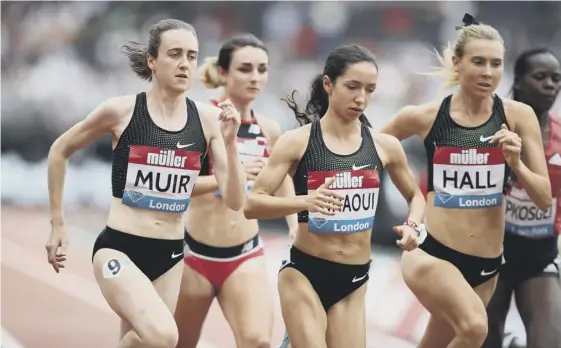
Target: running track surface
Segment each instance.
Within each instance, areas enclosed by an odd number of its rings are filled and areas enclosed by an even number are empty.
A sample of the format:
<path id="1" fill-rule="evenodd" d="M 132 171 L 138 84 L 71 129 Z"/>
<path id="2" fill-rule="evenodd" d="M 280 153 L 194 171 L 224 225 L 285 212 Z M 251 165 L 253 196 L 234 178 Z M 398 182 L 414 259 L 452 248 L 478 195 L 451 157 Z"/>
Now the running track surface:
<path id="1" fill-rule="evenodd" d="M 69 241 L 68 259 L 65 268 L 58 276 L 47 262 L 44 245 L 50 229 L 48 211 L 42 208 L 32 209 L 3 205 L 1 213 L 1 302 L 2 348 L 84 348 L 115 347 L 118 337 L 119 320 L 103 299 L 93 277 L 91 262 L 91 252 L 94 240 L 105 224 L 106 212 L 91 209 L 67 210 Z M 375 253 L 367 295 L 367 320 L 368 348 L 412 348 L 424 329 L 428 315 L 404 285 L 400 274 L 397 256 L 381 252 Z M 235 348 L 233 336 L 215 301 L 207 318 L 199 348 Z M 287 248 L 287 239 L 283 234 L 262 232 L 272 283 L 276 289 L 276 279 L 278 268 Z M 275 347 L 280 343 L 284 332 L 284 328 L 277 299 L 273 343 Z"/>

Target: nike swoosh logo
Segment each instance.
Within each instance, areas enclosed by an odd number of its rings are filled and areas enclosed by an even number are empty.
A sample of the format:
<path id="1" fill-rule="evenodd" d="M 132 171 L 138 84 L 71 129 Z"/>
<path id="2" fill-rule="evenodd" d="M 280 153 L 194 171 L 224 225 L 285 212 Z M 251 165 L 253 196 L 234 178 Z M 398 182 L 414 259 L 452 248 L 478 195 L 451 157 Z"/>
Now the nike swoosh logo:
<path id="1" fill-rule="evenodd" d="M 494 270 L 493 270 L 489 272 L 485 271 L 487 270 L 482 270 L 481 272 L 481 276 L 487 276 L 492 274 L 496 272 L 498 270 L 496 269 Z"/>
<path id="2" fill-rule="evenodd" d="M 183 254 L 184 253 L 175 254 L 175 252 L 173 252 L 171 256 L 172 259 L 175 259 L 182 256 Z"/>
<path id="3" fill-rule="evenodd" d="M 367 167 L 371 165 L 369 164 L 361 166 L 356 166 L 353 164 L 352 166 L 352 170 L 355 170 L 356 171 Z"/>
<path id="4" fill-rule="evenodd" d="M 186 144 L 184 145 L 180 144 L 180 142 L 177 143 L 177 148 L 181 149 L 184 148 L 194 145 L 196 143 Z"/>
<path id="5" fill-rule="evenodd" d="M 483 137 L 483 135 L 481 135 L 479 140 L 482 142 L 486 142 L 493 138 L 493 136 Z"/>
<path id="6" fill-rule="evenodd" d="M 352 281 L 353 283 L 358 282 L 365 278 L 366 278 L 367 274 L 363 275 L 363 276 L 358 278 L 354 277 Z"/>

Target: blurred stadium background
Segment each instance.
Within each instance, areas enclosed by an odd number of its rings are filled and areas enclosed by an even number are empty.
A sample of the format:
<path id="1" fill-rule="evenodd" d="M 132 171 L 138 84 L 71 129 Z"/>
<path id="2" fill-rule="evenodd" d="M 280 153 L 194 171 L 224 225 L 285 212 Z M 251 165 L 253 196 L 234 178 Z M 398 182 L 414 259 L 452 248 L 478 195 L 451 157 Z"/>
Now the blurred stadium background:
<path id="1" fill-rule="evenodd" d="M 198 32 L 202 58 L 216 55 L 222 43 L 233 33 L 250 32 L 264 40 L 270 52 L 270 83 L 254 105 L 256 110 L 278 121 L 284 130 L 297 127 L 293 115 L 279 99 L 296 89 L 305 97 L 311 77 L 321 71 L 326 55 L 338 45 L 353 42 L 366 46 L 376 54 L 380 68 L 380 81 L 367 115 L 375 127 L 381 126 L 403 105 L 420 103 L 445 95 L 439 83 L 419 74 L 430 70 L 436 63 L 432 51 L 452 39 L 464 13 L 468 12 L 499 30 L 505 39 L 507 49 L 505 75 L 497 94 L 507 98 L 512 80 L 512 64 L 517 54 L 528 48 L 547 46 L 561 56 L 561 2 L 443 2 L 256 2 L 103 2 L 17 2 L 3 1 L 1 5 L 1 105 L 2 299 L 2 347 L 13 348 L 17 342 L 24 348 L 66 348 L 111 346 L 117 337 L 116 317 L 109 311 L 94 283 L 89 262 L 94 238 L 104 225 L 110 194 L 111 141 L 108 136 L 72 157 L 66 182 L 65 203 L 71 222 L 70 267 L 61 275 L 55 275 L 45 262 L 43 247 L 49 228 L 46 159 L 50 145 L 62 132 L 83 118 L 105 98 L 147 90 L 148 85 L 132 74 L 119 50 L 120 45 L 127 39 L 145 42 L 149 26 L 162 18 L 173 17 L 192 23 Z M 376 229 L 373 234 L 374 260 L 368 295 L 369 347 L 410 347 L 419 338 L 426 323 L 426 314 L 403 284 L 399 270 L 399 256 L 391 226 L 406 217 L 407 205 L 388 179 L 379 204 Z M 284 220 L 263 222 L 264 235 L 268 244 L 272 283 L 287 242 Z M 227 330 L 222 316 L 214 307 L 203 335 L 208 347 L 234 347 L 231 335 L 218 338 L 210 332 L 215 329 Z M 422 185 L 426 182 L 424 151 L 418 138 L 404 142 L 410 164 Z M 187 93 L 191 99 L 206 100 L 220 92 L 205 90 L 203 84 L 197 84 Z M 523 343 L 525 334 L 514 310 L 507 326 Z M 279 342 L 284 330 L 279 312 L 274 338 Z M 554 109 L 561 114 L 559 101 Z"/>

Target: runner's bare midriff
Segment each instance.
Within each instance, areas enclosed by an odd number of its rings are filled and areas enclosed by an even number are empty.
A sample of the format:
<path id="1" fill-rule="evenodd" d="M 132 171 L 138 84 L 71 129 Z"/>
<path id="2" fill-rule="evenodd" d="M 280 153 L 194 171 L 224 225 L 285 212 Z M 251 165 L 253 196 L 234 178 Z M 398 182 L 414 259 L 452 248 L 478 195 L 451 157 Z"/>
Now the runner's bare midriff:
<path id="1" fill-rule="evenodd" d="M 367 262 L 371 259 L 371 230 L 356 233 L 346 234 L 340 234 L 336 233 L 330 234 L 325 233 L 319 234 L 308 232 L 308 223 L 300 223 L 293 245 L 300 250 L 310 255 L 331 261 L 346 264 L 363 264 Z"/>
<path id="2" fill-rule="evenodd" d="M 183 214 L 177 213 L 170 213 L 145 209 L 134 208 L 123 204 L 121 199 L 113 197 L 111 206 L 107 222 L 108 226 L 116 230 L 123 232 L 150 238 L 167 239 L 181 239 L 184 235 L 182 219 Z"/>
<path id="3" fill-rule="evenodd" d="M 188 232 L 194 239 L 204 244 L 221 247 L 235 246 L 243 243 L 250 239 L 259 232 L 258 220 L 247 220 L 244 215 L 243 210 L 233 211 L 225 206 L 221 197 L 211 193 L 203 195 L 192 198 L 192 199 L 187 211 L 185 225 Z"/>
<path id="4" fill-rule="evenodd" d="M 501 254 L 504 235 L 504 205 L 489 208 L 473 209 L 454 209 L 435 207 L 434 202 L 435 196 L 434 192 L 430 192 L 427 197 L 426 228 L 429 233 L 436 239 L 443 244 L 459 252 L 479 257 L 492 258 L 499 256 Z"/>

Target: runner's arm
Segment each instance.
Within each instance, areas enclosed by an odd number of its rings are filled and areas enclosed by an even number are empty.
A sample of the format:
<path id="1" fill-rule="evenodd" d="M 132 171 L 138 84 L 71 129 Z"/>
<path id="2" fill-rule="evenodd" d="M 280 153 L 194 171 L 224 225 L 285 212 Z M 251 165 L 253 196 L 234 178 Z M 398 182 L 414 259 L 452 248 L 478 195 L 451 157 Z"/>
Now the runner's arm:
<path id="1" fill-rule="evenodd" d="M 223 139 L 220 129 L 219 116 L 222 110 L 219 108 L 209 104 L 198 104 L 197 106 L 204 112 L 205 126 L 210 128 L 210 137 L 209 141 L 213 157 L 214 176 L 218 184 L 225 205 L 230 209 L 236 211 L 240 210 L 243 206 L 245 199 L 247 186 L 245 173 L 239 157 L 236 142 L 226 144 Z"/>
<path id="2" fill-rule="evenodd" d="M 308 208 L 303 196 L 289 197 L 275 197 L 274 194 L 279 188 L 285 180 L 294 163 L 298 161 L 306 145 L 302 140 L 301 132 L 302 128 L 290 131 L 282 135 L 274 147 L 267 163 L 258 176 L 252 191 L 246 201 L 244 208 L 244 213 L 247 219 L 274 219 L 297 213 Z"/>
<path id="3" fill-rule="evenodd" d="M 296 198 L 293 182 L 291 177 L 288 174 L 285 179 L 282 183 L 280 187 L 275 194 L 275 196 L 292 198 Z M 292 233 L 294 230 L 298 228 L 298 223 L 297 214 L 293 213 L 285 216 L 285 219 L 290 232 Z"/>
<path id="4" fill-rule="evenodd" d="M 408 219 L 420 225 L 423 221 L 426 207 L 426 202 L 424 196 L 417 183 L 413 173 L 408 166 L 406 156 L 403 147 L 397 138 L 385 135 L 383 140 L 386 156 L 389 160 L 385 167 L 393 183 L 407 202 L 409 206 L 409 214 Z"/>
<path id="5" fill-rule="evenodd" d="M 419 129 L 423 127 L 422 118 L 418 116 L 420 112 L 418 106 L 403 106 L 397 113 L 379 132 L 391 135 L 400 140 L 404 140 L 418 133 Z"/>
<path id="6" fill-rule="evenodd" d="M 214 175 L 206 175 L 204 176 L 199 176 L 194 187 L 192 192 L 191 197 L 195 197 L 198 196 L 217 191 L 219 188 L 218 183 Z"/>
<path id="7" fill-rule="evenodd" d="M 51 224 L 56 225 L 64 224 L 63 202 L 62 204 L 65 177 L 69 158 L 77 151 L 86 147 L 105 134 L 112 133 L 115 128 L 131 107 L 130 105 L 134 106 L 134 99 L 130 100 L 130 96 L 122 97 L 112 98 L 105 101 L 96 108 L 82 121 L 76 124 L 64 133 L 51 145 L 48 156 L 48 180 L 49 200 L 51 215 Z"/>
<path id="8" fill-rule="evenodd" d="M 271 149 L 276 144 L 282 133 L 280 127 L 276 121 L 265 119 L 260 119 L 260 123 L 264 129 L 265 135 L 269 138 Z M 295 197 L 295 192 L 293 182 L 291 177 L 288 174 L 285 179 L 277 191 L 275 192 L 275 196 L 284 197 Z M 285 218 L 290 234 L 293 234 L 298 227 L 298 223 L 297 214 L 290 214 L 285 216 Z"/>
<path id="9" fill-rule="evenodd" d="M 530 198 L 540 209 L 545 211 L 551 207 L 552 199 L 551 185 L 544 153 L 543 142 L 540 127 L 536 116 L 532 108 L 522 103 L 516 103 L 514 110 L 515 122 L 515 130 L 521 139 L 525 154 L 517 167 L 511 168 L 514 172 L 528 194 Z"/>

